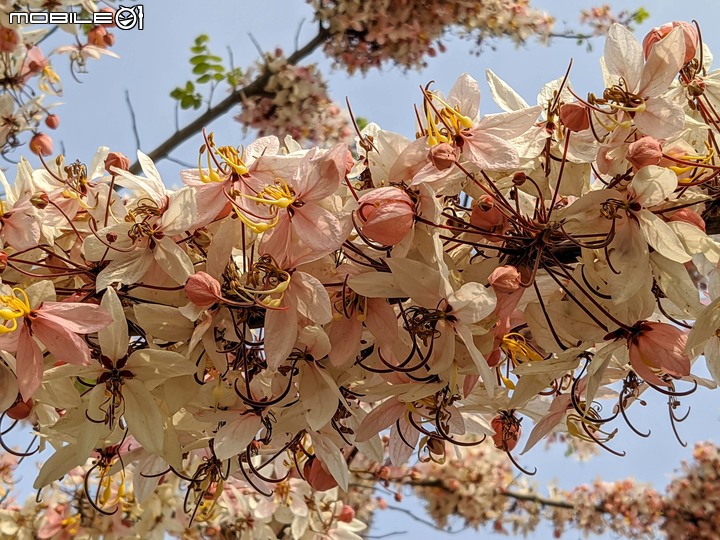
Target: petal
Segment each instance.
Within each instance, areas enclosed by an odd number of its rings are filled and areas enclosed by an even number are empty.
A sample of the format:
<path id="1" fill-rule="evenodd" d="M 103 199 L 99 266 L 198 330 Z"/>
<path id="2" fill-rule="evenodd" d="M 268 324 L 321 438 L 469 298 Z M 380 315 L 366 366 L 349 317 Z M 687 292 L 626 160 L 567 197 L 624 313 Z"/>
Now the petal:
<path id="1" fill-rule="evenodd" d="M 156 241 L 156 247 L 154 251 L 154 258 L 159 264 L 163 271 L 177 283 L 184 284 L 194 271 L 193 263 L 185 251 L 181 248 L 168 236 L 165 236 Z"/>
<path id="2" fill-rule="evenodd" d="M 23 399 L 28 400 L 37 390 L 40 386 L 44 369 L 43 355 L 39 347 L 29 332 L 26 325 L 20 331 L 20 335 L 18 341 L 18 346 L 16 367 L 18 387 Z"/>
<path id="3" fill-rule="evenodd" d="M 88 346 L 82 338 L 77 334 L 68 329 L 63 322 L 44 317 L 38 317 L 32 324 L 32 333 L 39 341 L 43 343 L 49 352 L 55 356 L 57 360 L 73 364 L 86 365 L 90 364 L 90 351 Z"/>
<path id="4" fill-rule="evenodd" d="M 44 302 L 35 312 L 39 318 L 46 320 L 50 320 L 62 325 L 68 330 L 75 333 L 84 334 L 96 332 L 110 325 L 113 321 L 112 316 L 105 312 L 101 306 L 83 303 L 63 302 Z"/>
<path id="5" fill-rule="evenodd" d="M 108 288 L 101 302 L 101 305 L 105 312 L 110 314 L 113 320 L 112 324 L 98 332 L 98 336 L 102 353 L 111 360 L 115 361 L 125 356 L 129 345 L 128 330 L 127 322 L 121 302 L 116 292 L 113 288 Z"/>
<path id="6" fill-rule="evenodd" d="M 310 274 L 301 271 L 297 271 L 292 274 L 291 283 L 286 294 L 292 294 L 293 298 L 293 302 L 300 314 L 308 318 L 318 324 L 326 324 L 332 320 L 332 310 L 328 294 L 325 288 L 319 280 Z"/>
<path id="7" fill-rule="evenodd" d="M 265 351 L 268 367 L 271 371 L 275 371 L 285 361 L 292 350 L 297 339 L 298 327 L 297 316 L 292 306 L 287 309 L 273 310 L 267 310 L 265 317 Z"/>
<path id="8" fill-rule="evenodd" d="M 129 431 L 148 453 L 162 456 L 163 448 L 163 419 L 154 397 L 141 381 L 132 379 L 125 379 L 123 383 L 122 392 L 125 407 L 124 416 Z"/>
<path id="9" fill-rule="evenodd" d="M 313 250 L 329 253 L 339 248 L 346 238 L 345 232 L 342 224 L 338 218 L 326 209 L 313 202 L 309 202 L 297 209 L 291 219 L 292 225 L 300 240 Z"/>
<path id="10" fill-rule="evenodd" d="M 359 442 L 363 442 L 368 440 L 393 424 L 402 417 L 407 409 L 406 404 L 394 397 L 387 400 L 372 410 L 365 418 L 356 432 L 355 440 Z"/>
<path id="11" fill-rule="evenodd" d="M 614 24 L 609 31 L 605 46 L 603 59 L 605 68 L 611 80 L 605 80 L 608 86 L 615 84 L 622 78 L 626 81 L 629 91 L 634 92 L 638 87 L 639 81 L 643 68 L 643 55 L 641 45 L 630 31 L 622 25 Z"/>
<path id="12" fill-rule="evenodd" d="M 215 435 L 214 450 L 216 457 L 221 460 L 229 459 L 241 453 L 245 452 L 247 446 L 252 442 L 262 425 L 261 417 L 256 414 L 246 414 L 235 420 L 229 422 L 219 429 Z"/>

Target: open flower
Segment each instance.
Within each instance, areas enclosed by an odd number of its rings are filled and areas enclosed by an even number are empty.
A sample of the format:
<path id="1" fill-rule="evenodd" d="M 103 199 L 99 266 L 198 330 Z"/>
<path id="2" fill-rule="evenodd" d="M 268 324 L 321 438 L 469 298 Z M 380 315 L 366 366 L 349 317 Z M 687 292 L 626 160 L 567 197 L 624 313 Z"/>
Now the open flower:
<path id="1" fill-rule="evenodd" d="M 44 362 L 41 344 L 59 361 L 79 365 L 87 365 L 90 361 L 90 351 L 88 346 L 78 334 L 87 334 L 96 332 L 112 323 L 112 319 L 100 306 L 73 302 L 41 302 L 37 305 L 31 301 L 27 292 L 19 287 L 0 295 L 0 318 L 4 321 L 0 328 L 0 348 L 16 353 L 17 365 L 16 370 L 20 392 L 24 400 L 29 399 L 39 387 L 43 376 Z"/>

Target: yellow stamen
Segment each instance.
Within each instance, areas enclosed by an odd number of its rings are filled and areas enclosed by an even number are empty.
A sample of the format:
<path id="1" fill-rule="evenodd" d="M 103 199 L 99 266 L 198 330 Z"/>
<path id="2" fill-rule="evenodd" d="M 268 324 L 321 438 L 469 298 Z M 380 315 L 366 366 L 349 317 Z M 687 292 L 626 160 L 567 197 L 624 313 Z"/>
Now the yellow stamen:
<path id="1" fill-rule="evenodd" d="M 284 209 L 291 205 L 295 200 L 295 193 L 283 179 L 277 178 L 273 186 L 267 186 L 255 196 L 239 194 L 244 198 L 254 201 L 260 204 L 272 206 Z"/>
<path id="2" fill-rule="evenodd" d="M 527 342 L 524 336 L 518 333 L 511 333 L 504 336 L 501 343 L 501 348 L 505 353 L 507 357 L 513 364 L 513 366 L 527 362 L 538 362 L 543 360 L 543 357 L 531 346 Z"/>
<path id="3" fill-rule="evenodd" d="M 10 327 L 0 324 L 0 334 L 4 334 L 16 331 L 18 324 L 16 319 L 30 315 L 31 310 L 29 300 L 25 292 L 19 288 L 12 288 L 14 295 L 0 295 L 0 301 L 5 307 L 0 308 L 0 319 L 12 322 Z"/>

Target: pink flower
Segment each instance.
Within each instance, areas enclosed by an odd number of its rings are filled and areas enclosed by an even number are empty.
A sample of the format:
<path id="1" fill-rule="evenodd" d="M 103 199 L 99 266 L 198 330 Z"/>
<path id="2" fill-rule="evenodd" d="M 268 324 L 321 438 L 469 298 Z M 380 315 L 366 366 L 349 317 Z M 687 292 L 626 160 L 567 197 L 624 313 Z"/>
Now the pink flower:
<path id="1" fill-rule="evenodd" d="M 640 326 L 640 330 L 628 340 L 630 364 L 640 377 L 653 384 L 664 386 L 668 385 L 658 377 L 657 372 L 661 371 L 674 377 L 682 377 L 690 374 L 690 359 L 684 352 L 687 336 L 682 330 L 669 324 L 656 322 L 643 322 Z"/>
<path id="2" fill-rule="evenodd" d="M 44 302 L 32 309 L 27 294 L 22 289 L 14 288 L 11 295 L 0 295 L 0 317 L 7 324 L 0 325 L 0 348 L 12 352 L 16 352 L 18 388 L 24 400 L 28 400 L 40 386 L 43 375 L 44 361 L 39 342 L 59 361 L 73 364 L 86 365 L 90 363 L 90 348 L 78 334 L 87 334 L 95 332 L 111 324 L 114 320 L 97 305 L 68 302 Z"/>
<path id="3" fill-rule="evenodd" d="M 385 187 L 376 189 L 365 194 L 358 200 L 359 208 L 357 212 L 361 223 L 360 228 L 361 233 L 371 240 L 387 246 L 395 245 L 401 241 L 413 227 L 415 214 L 415 205 L 407 194 L 399 188 L 391 187 Z"/>

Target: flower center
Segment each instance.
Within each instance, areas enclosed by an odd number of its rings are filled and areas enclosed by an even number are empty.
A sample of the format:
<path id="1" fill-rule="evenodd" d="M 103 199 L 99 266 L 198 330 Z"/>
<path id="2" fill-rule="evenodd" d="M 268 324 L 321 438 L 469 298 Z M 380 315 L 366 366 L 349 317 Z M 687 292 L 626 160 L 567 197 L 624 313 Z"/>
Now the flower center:
<path id="1" fill-rule="evenodd" d="M 0 318 L 3 322 L 0 326 L 0 334 L 4 334 L 12 332 L 18 328 L 17 319 L 23 317 L 30 315 L 31 311 L 29 300 L 25 291 L 19 288 L 12 288 L 13 295 L 0 295 L 0 303 L 4 306 L 0 308 Z M 3 321 L 9 321 L 11 326 L 7 326 Z"/>

